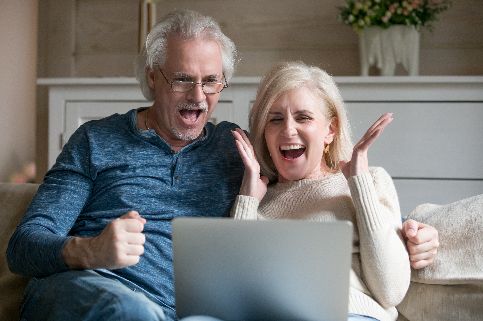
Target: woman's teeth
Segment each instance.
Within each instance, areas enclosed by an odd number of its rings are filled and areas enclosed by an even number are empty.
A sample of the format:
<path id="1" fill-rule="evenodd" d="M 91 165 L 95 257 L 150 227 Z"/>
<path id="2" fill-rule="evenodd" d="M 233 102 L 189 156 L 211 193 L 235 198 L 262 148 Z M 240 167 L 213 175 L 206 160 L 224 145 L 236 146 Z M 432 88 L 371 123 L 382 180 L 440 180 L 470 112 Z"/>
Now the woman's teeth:
<path id="1" fill-rule="evenodd" d="M 305 151 L 305 146 L 298 144 L 292 144 L 290 145 L 284 145 L 280 146 L 280 150 L 283 157 L 287 159 L 295 159 L 303 155 Z"/>

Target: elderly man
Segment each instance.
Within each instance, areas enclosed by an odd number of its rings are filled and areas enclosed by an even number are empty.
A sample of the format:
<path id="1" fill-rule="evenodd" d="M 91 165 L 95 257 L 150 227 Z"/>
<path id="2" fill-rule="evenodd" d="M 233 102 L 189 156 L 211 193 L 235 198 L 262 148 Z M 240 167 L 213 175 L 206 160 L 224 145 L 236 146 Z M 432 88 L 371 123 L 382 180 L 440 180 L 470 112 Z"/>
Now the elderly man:
<path id="1" fill-rule="evenodd" d="M 75 132 L 46 176 L 24 218 L 12 237 L 7 251 L 9 267 L 14 272 L 33 277 L 27 288 L 21 317 L 26 320 L 176 320 L 172 272 L 171 219 L 180 216 L 227 216 L 239 189 L 243 173 L 243 166 L 230 133 L 237 125 L 225 122 L 215 125 L 208 122 L 223 89 L 232 75 L 237 58 L 234 43 L 222 33 L 217 23 L 210 18 L 191 11 L 178 11 L 170 14 L 154 28 L 147 38 L 144 50 L 138 61 L 138 76 L 144 95 L 154 102 L 152 106 L 86 123 Z M 406 226 L 413 229 L 416 261 L 423 265 L 434 256 L 436 237 L 433 229 L 412 222 Z"/>

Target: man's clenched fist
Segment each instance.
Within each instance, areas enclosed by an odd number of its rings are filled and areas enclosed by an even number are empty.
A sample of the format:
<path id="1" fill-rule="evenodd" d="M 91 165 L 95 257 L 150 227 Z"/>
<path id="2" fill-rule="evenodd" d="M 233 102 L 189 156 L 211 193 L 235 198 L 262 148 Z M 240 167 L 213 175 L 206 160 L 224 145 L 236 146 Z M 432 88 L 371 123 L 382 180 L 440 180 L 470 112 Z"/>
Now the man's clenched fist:
<path id="1" fill-rule="evenodd" d="M 144 251 L 145 235 L 142 233 L 146 220 L 140 216 L 137 211 L 130 211 L 119 218 L 110 222 L 98 236 L 87 238 L 75 237 L 66 242 L 63 251 L 63 256 L 66 263 L 71 269 L 93 269 L 98 268 L 113 269 L 117 269 L 133 265 L 138 263 Z"/>

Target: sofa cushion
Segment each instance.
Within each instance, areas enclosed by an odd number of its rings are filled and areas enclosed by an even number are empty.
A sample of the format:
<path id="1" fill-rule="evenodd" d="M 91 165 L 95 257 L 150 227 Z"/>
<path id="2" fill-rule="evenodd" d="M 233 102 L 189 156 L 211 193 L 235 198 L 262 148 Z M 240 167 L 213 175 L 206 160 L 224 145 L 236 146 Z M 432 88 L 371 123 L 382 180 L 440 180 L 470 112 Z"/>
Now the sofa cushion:
<path id="1" fill-rule="evenodd" d="M 406 320 L 415 321 L 470 321 L 481 320 L 483 313 L 483 285 L 469 284 L 441 285 L 412 282 L 404 301 L 397 307 L 400 314 L 398 321 Z"/>
<path id="2" fill-rule="evenodd" d="M 19 319 L 19 307 L 23 296 L 23 292 L 28 279 L 10 272 L 6 260 L 6 251 L 10 237 L 23 216 L 30 202 L 38 187 L 38 184 L 18 184 L 0 183 L 0 219 L 2 223 L 0 225 L 0 315 L 2 321 Z"/>

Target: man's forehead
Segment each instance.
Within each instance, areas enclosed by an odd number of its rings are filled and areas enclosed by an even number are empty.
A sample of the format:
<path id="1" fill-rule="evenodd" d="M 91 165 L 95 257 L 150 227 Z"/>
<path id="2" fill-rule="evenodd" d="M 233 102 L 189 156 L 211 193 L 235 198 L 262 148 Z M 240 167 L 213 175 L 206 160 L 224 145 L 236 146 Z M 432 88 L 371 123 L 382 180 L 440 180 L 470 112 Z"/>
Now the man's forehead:
<path id="1" fill-rule="evenodd" d="M 202 37 L 186 39 L 179 37 L 168 37 L 166 61 L 164 65 L 165 69 L 172 74 L 174 73 L 181 76 L 196 76 L 200 75 L 203 77 L 213 76 L 218 77 L 222 75 L 222 59 L 220 46 L 217 41 L 210 39 L 206 39 Z"/>
<path id="2" fill-rule="evenodd" d="M 168 36 L 167 47 L 167 52 L 178 52 L 182 54 L 189 55 L 193 53 L 199 54 L 200 51 L 204 51 L 209 52 L 213 54 L 219 54 L 221 57 L 221 48 L 219 42 L 215 39 L 208 37 L 198 37 L 184 38 L 174 35 Z"/>

